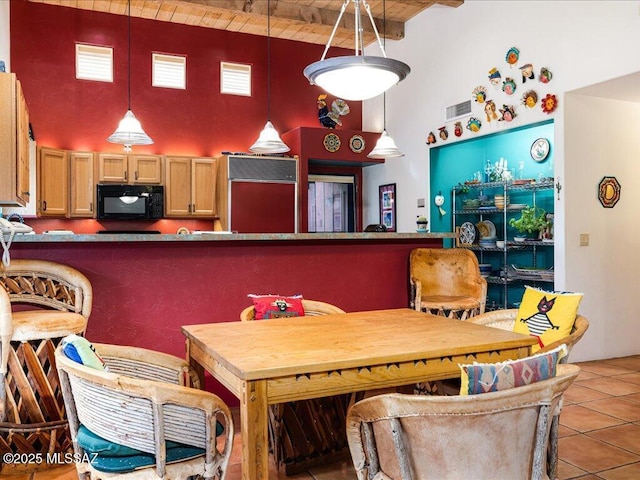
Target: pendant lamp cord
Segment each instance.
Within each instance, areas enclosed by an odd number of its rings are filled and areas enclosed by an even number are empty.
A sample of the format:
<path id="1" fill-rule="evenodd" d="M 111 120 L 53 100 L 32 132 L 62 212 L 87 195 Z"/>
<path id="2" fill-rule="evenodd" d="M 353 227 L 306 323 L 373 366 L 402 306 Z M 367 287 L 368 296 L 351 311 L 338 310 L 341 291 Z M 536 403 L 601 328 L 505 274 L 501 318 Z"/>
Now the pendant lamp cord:
<path id="1" fill-rule="evenodd" d="M 131 0 L 128 0 L 128 110 L 131 110 L 131 11 L 130 13 L 131 5 Z"/>
<path id="2" fill-rule="evenodd" d="M 387 52 L 386 51 L 386 0 L 383 0 L 383 51 Z M 386 131 L 386 90 L 383 94 L 383 131 Z"/>
<path id="3" fill-rule="evenodd" d="M 267 0 L 267 7 L 268 10 L 267 15 L 267 63 L 267 120 L 270 121 L 270 95 L 271 88 L 270 81 L 271 59 L 270 36 L 270 0 Z"/>

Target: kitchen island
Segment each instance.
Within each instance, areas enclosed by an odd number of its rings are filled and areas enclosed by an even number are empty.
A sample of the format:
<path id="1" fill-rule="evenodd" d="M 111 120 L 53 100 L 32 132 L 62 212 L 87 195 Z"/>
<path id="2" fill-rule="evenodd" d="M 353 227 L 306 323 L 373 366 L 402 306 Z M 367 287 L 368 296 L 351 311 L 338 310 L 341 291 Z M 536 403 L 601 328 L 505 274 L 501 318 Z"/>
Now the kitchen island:
<path id="1" fill-rule="evenodd" d="M 346 311 L 376 310 L 407 307 L 409 299 L 408 268 L 409 252 L 414 248 L 425 247 L 441 248 L 443 239 L 455 237 L 453 233 L 238 234 L 204 233 L 183 235 L 181 234 L 135 234 L 16 235 L 10 250 L 11 258 L 29 258 L 49 260 L 72 266 L 88 276 L 93 288 L 93 310 L 88 323 L 87 336 L 91 341 L 144 347 L 181 356 L 185 355 L 184 340 L 179 328 L 184 325 L 237 320 L 242 309 L 251 303 L 248 294 L 301 294 L 307 298 L 333 303 Z M 232 404 L 237 401 L 217 386 L 211 388 Z"/>

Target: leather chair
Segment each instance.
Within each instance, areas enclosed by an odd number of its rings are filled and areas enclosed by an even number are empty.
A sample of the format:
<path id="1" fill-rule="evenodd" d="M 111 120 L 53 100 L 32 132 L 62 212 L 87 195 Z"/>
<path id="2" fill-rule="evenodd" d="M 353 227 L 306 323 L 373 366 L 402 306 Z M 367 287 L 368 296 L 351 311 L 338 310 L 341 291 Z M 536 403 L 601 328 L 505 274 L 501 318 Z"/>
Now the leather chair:
<path id="1" fill-rule="evenodd" d="M 348 448 L 345 430 L 346 411 L 353 398 L 352 394 L 346 394 L 321 398 L 271 405 L 269 409 L 269 438 L 270 448 L 278 466 L 283 465 L 286 475 L 296 474 L 312 467 L 348 458 Z M 302 305 L 306 316 L 311 316 L 346 313 L 341 309 L 328 303 L 312 300 L 302 299 Z M 242 311 L 240 317 L 241 321 L 251 321 L 255 319 L 255 310 L 252 305 Z"/>
<path id="2" fill-rule="evenodd" d="M 70 334 L 84 334 L 92 307 L 92 288 L 90 282 L 82 273 L 71 267 L 48 261 L 36 260 L 13 259 L 8 267 L 0 268 L 0 453 L 38 453 L 46 460 L 46 453 L 63 453 L 71 449 L 71 440 L 54 359 L 54 352 L 63 337 Z M 17 473 L 37 470 L 47 466 L 44 459 L 42 463 L 0 464 L 1 473 Z"/>
<path id="3" fill-rule="evenodd" d="M 68 416 L 79 478 L 101 479 L 116 477 L 120 479 L 160 479 L 185 480 L 192 476 L 200 475 L 207 479 L 221 480 L 225 478 L 233 443 L 234 429 L 231 413 L 227 405 L 216 395 L 200 390 L 196 374 L 185 360 L 166 354 L 135 347 L 95 344 L 95 350 L 104 361 L 109 371 L 87 367 L 68 358 L 61 347 L 56 348 L 55 357 Z M 106 458 L 110 465 L 116 463 L 129 465 L 151 455 L 151 465 L 130 471 L 114 471 L 107 473 L 100 469 L 93 453 L 89 454 L 77 443 L 81 426 L 108 443 L 110 449 L 123 448 L 138 450 L 138 454 L 129 453 L 125 460 Z M 189 449 L 189 456 L 182 457 L 186 452 L 175 453 L 177 448 Z M 181 446 L 172 445 L 165 442 L 176 442 Z M 173 455 L 178 455 L 174 462 L 170 461 Z"/>
<path id="4" fill-rule="evenodd" d="M 347 435 L 353 462 L 359 480 L 376 478 L 395 479 L 447 480 L 491 478 L 496 479 L 548 479 L 546 457 L 551 419 L 560 413 L 562 395 L 579 374 L 579 366 L 558 364 L 556 377 L 528 385 L 479 395 L 443 397 L 390 394 L 372 397 L 354 404 L 349 410 L 347 418 Z"/>
<path id="5" fill-rule="evenodd" d="M 423 248 L 413 249 L 410 255 L 410 267 L 411 307 L 418 311 L 424 311 L 437 315 L 463 320 L 484 313 L 486 304 L 487 284 L 486 280 L 481 277 L 477 258 L 473 252 L 460 248 L 437 249 Z"/>

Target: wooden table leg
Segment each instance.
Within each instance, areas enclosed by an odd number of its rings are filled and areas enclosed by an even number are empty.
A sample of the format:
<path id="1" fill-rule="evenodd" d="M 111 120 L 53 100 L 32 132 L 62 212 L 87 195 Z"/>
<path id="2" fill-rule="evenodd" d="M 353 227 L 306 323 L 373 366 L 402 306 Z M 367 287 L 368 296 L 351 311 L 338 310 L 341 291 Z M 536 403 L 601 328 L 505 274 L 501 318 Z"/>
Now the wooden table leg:
<path id="1" fill-rule="evenodd" d="M 243 395 L 241 402 L 242 467 L 242 480 L 268 480 L 268 408 L 266 386 L 266 380 L 250 381 L 244 384 Z"/>
<path id="2" fill-rule="evenodd" d="M 204 385 L 204 369 L 202 365 L 191 357 L 191 343 L 187 337 L 185 344 L 186 355 L 186 359 L 195 372 L 198 378 L 199 385 L 193 385 L 194 388 L 198 388 L 204 390 L 205 386 Z"/>

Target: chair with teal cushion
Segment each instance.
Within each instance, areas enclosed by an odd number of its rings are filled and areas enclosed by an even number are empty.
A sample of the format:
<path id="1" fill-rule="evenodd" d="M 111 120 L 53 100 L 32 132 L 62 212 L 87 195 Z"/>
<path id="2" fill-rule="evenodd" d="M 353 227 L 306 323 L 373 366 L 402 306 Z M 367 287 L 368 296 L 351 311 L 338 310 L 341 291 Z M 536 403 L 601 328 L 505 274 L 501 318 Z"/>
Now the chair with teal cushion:
<path id="1" fill-rule="evenodd" d="M 80 478 L 103 479 L 109 478 L 130 479 L 152 478 L 157 479 L 185 479 L 198 475 L 207 479 L 224 480 L 231 452 L 234 432 L 231 413 L 226 404 L 216 395 L 198 389 L 197 376 L 185 361 L 174 356 L 135 347 L 95 344 L 95 351 L 104 360 L 107 370 L 94 369 L 76 362 L 65 355 L 63 345 L 56 350 L 55 357 L 63 392 L 77 462 L 76 467 Z"/>

